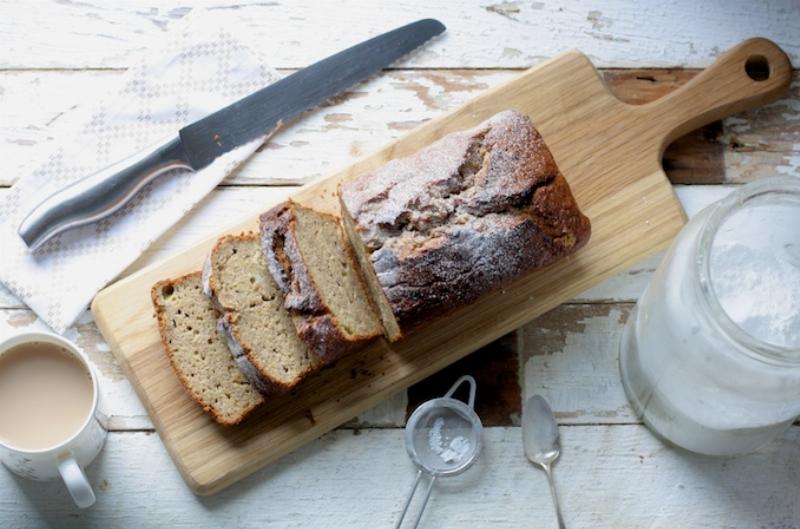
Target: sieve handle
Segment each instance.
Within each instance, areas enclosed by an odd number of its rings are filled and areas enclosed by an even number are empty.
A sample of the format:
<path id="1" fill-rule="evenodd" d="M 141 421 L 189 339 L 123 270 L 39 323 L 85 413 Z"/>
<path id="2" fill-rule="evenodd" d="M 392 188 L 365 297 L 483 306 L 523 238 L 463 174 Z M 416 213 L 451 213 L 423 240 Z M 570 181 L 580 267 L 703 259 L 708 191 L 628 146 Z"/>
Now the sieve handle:
<path id="1" fill-rule="evenodd" d="M 421 480 L 422 475 L 422 471 L 419 470 L 411 490 L 408 495 L 405 502 L 403 509 L 395 527 L 395 529 L 399 529 L 400 528 L 409 508 L 411 502 L 414 496 L 416 490 Z"/>
<path id="2" fill-rule="evenodd" d="M 453 395 L 460 385 L 466 382 L 470 385 L 469 394 L 467 403 L 470 408 L 474 409 L 474 405 L 476 392 L 476 382 L 474 378 L 468 374 L 464 376 L 460 377 L 448 391 L 445 395 L 445 398 L 449 398 Z"/>
<path id="3" fill-rule="evenodd" d="M 413 499 L 422 477 L 423 471 L 419 470 L 411 490 L 406 499 L 403 509 L 395 527 L 395 529 L 399 529 L 403 522 Z M 424 498 L 416 519 L 413 528 L 417 529 L 429 500 L 436 476 L 430 474 L 430 480 L 426 490 Z"/>
<path id="4" fill-rule="evenodd" d="M 418 528 L 431 494 L 431 493 L 436 476 L 431 474 L 429 483 L 424 497 L 422 506 L 421 506 L 413 528 L 414 529 Z"/>

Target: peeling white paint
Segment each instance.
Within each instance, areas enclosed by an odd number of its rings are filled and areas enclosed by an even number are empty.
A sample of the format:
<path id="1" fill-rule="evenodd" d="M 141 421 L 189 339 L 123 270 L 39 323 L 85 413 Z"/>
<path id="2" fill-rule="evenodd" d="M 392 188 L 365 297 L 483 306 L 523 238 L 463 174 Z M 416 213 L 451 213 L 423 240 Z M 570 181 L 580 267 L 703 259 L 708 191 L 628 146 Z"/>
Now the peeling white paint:
<path id="1" fill-rule="evenodd" d="M 777 174 L 795 176 L 800 175 L 800 154 L 796 155 L 791 155 L 783 157 L 783 162 L 775 167 Z M 793 149 L 797 152 L 800 152 L 800 144 L 795 144 Z"/>
<path id="2" fill-rule="evenodd" d="M 91 510 L 76 510 L 60 482 L 36 483 L 16 478 L 0 470 L 0 526 L 27 529 L 46 527 L 89 529 L 113 527 L 236 528 L 322 529 L 329 528 L 372 529 L 394 525 L 416 471 L 405 452 L 402 429 L 337 431 L 315 441 L 217 495 L 206 498 L 195 497 L 184 484 L 157 436 L 143 433 L 110 434 L 104 451 L 87 472 L 99 498 Z M 553 470 L 567 527 L 628 529 L 653 528 L 665 529 L 698 527 L 741 529 L 761 527 L 794 527 L 800 518 L 800 506 L 794 493 L 800 465 L 800 428 L 792 428 L 782 440 L 771 443 L 755 455 L 738 459 L 702 458 L 664 446 L 641 425 L 561 427 L 562 454 Z M 524 458 L 520 428 L 486 428 L 483 435 L 484 448 L 475 465 L 460 476 L 438 479 L 420 527 L 450 529 L 467 527 L 548 529 L 557 526 L 545 475 Z"/>
<path id="3" fill-rule="evenodd" d="M 236 10 L 218 1 L 205 3 L 222 26 L 237 28 L 237 36 L 252 40 L 259 49 L 268 50 L 273 67 L 300 67 L 397 25 L 425 16 L 441 19 L 449 28 L 446 34 L 397 64 L 403 67 L 447 68 L 474 67 L 486 68 L 530 66 L 535 57 L 549 57 L 575 47 L 594 57 L 600 66 L 627 67 L 658 66 L 702 67 L 742 39 L 756 35 L 769 37 L 783 46 L 795 64 L 800 63 L 800 43 L 797 39 L 797 5 L 794 0 L 705 2 L 673 0 L 667 3 L 643 3 L 626 0 L 554 2 L 492 1 L 480 2 L 409 0 L 382 0 L 376 1 L 338 0 L 333 8 L 331 2 L 243 2 Z M 163 13 L 183 8 L 182 0 L 162 0 L 157 11 L 143 9 L 136 1 L 115 2 L 113 8 L 98 2 L 62 2 L 47 6 L 47 17 L 34 9 L 19 9 L 16 1 L 0 3 L 0 26 L 8 52 L 0 56 L 0 67 L 78 68 L 85 67 L 127 67 L 132 57 L 181 21 L 181 17 L 171 17 Z M 505 48 L 518 48 L 523 54 L 512 57 L 502 53 Z"/>
<path id="4" fill-rule="evenodd" d="M 256 155 L 229 183 L 255 185 L 247 188 L 220 188 L 144 254 L 131 270 L 156 261 L 216 232 L 222 222 L 290 194 L 293 189 L 262 184 L 306 182 L 340 168 L 407 131 L 414 123 L 430 119 L 517 74 L 504 68 L 524 68 L 569 48 L 581 48 L 599 66 L 643 67 L 670 66 L 703 67 L 740 39 L 756 34 L 774 38 L 799 65 L 800 47 L 793 1 L 704 3 L 685 0 L 646 5 L 616 0 L 597 6 L 597 2 L 429 2 L 422 0 L 364 2 L 340 0 L 333 11 L 320 3 L 246 2 L 216 5 L 220 24 L 235 27 L 267 51 L 274 67 L 300 67 L 376 33 L 425 14 L 443 19 L 448 33 L 394 66 L 402 68 L 491 68 L 471 71 L 391 71 L 354 88 L 357 96 L 309 115 L 280 133 L 271 147 Z M 184 485 L 156 434 L 129 432 L 153 427 L 129 383 L 101 373 L 103 405 L 114 433 L 100 461 L 88 470 L 100 498 L 93 511 L 75 511 L 59 483 L 33 484 L 0 472 L 0 527 L 61 527 L 152 526 L 154 520 L 176 527 L 375 527 L 391 525 L 414 472 L 401 443 L 407 398 L 404 391 L 359 417 L 353 425 L 388 429 L 333 432 L 212 499 L 197 499 Z M 800 520 L 800 506 L 794 497 L 800 450 L 800 428 L 754 457 L 730 461 L 696 458 L 664 447 L 641 426 L 607 424 L 634 421 L 617 381 L 616 343 L 627 305 L 615 305 L 605 314 L 581 319 L 582 332 L 569 332 L 557 354 L 531 357 L 521 369 L 525 394 L 545 392 L 563 422 L 584 426 L 561 427 L 565 453 L 555 470 L 570 527 L 792 527 Z M 0 58 L 0 138 L 6 170 L 0 177 L 0 185 L 12 183 L 18 167 L 40 158 L 48 151 L 48 139 L 71 131 L 71 108 L 109 91 L 120 71 L 190 10 L 181 0 L 164 0 L 151 9 L 129 0 L 109 5 L 91 1 L 48 4 L 47 10 L 20 9 L 18 2 L 0 1 L 0 25 L 8 50 Z M 489 428 L 485 453 L 473 472 L 437 487 L 423 524 L 430 527 L 551 527 L 555 525 L 543 476 L 523 460 L 518 428 Z M 766 108 L 725 119 L 723 129 L 725 171 L 730 179 L 773 173 L 800 175 L 800 76 L 795 75 L 791 96 Z M 579 302 L 633 302 L 660 260 L 658 255 L 578 296 Z M 0 286 L 0 335 L 46 327 Z M 675 189 L 689 215 L 731 190 L 725 186 L 679 186 Z M 66 335 L 108 357 L 110 348 L 98 335 L 88 310 Z M 331 113 L 352 115 L 347 127 L 329 128 L 324 116 Z M 751 153 L 731 150 L 730 139 L 759 147 Z"/>

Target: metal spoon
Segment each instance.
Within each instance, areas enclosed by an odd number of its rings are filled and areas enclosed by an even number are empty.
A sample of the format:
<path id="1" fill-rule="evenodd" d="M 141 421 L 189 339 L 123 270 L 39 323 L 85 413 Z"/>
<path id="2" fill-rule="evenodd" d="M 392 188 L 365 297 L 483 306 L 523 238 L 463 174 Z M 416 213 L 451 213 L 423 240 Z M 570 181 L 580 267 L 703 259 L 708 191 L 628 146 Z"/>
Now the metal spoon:
<path id="1" fill-rule="evenodd" d="M 524 405 L 522 421 L 524 450 L 527 457 L 531 462 L 541 467 L 546 473 L 556 512 L 559 529 L 565 529 L 565 525 L 560 508 L 551 470 L 552 463 L 558 458 L 560 453 L 558 427 L 551 409 L 546 400 L 541 395 L 534 395 Z"/>

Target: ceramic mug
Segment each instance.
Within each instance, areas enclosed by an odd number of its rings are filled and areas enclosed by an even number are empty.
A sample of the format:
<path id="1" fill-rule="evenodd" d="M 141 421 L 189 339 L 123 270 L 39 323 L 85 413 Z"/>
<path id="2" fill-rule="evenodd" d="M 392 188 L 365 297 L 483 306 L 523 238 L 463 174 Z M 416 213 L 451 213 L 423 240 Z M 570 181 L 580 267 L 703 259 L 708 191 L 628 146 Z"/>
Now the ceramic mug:
<path id="1" fill-rule="evenodd" d="M 17 345 L 33 342 L 44 342 L 62 347 L 81 363 L 90 375 L 93 391 L 93 397 L 91 409 L 80 429 L 70 437 L 62 441 L 57 445 L 43 450 L 32 450 L 11 446 L 0 439 L 0 460 L 9 469 L 19 475 L 33 480 L 42 481 L 56 479 L 60 476 L 77 506 L 81 508 L 87 508 L 95 503 L 95 495 L 83 469 L 93 461 L 102 449 L 107 435 L 102 414 L 98 411 L 99 391 L 97 376 L 85 354 L 76 344 L 58 335 L 45 332 L 30 332 L 16 335 L 0 342 L 0 355 Z"/>

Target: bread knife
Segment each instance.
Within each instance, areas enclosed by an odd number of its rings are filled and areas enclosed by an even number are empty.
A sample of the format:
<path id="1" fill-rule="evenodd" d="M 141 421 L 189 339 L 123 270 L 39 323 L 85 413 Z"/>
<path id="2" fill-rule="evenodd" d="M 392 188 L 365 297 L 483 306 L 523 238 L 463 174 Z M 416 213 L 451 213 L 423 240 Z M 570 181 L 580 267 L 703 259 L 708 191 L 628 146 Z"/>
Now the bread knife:
<path id="1" fill-rule="evenodd" d="M 446 29 L 442 23 L 433 19 L 423 19 L 380 35 L 331 56 L 259 90 L 204 118 L 181 129 L 175 137 L 168 138 L 134 155 L 86 177 L 55 193 L 37 205 L 25 218 L 17 232 L 32 252 L 54 236 L 69 229 L 95 222 L 112 214 L 128 202 L 142 187 L 167 171 L 178 168 L 197 170 L 207 166 L 220 156 L 240 146 L 272 134 L 283 124 L 384 68 Z"/>

